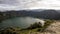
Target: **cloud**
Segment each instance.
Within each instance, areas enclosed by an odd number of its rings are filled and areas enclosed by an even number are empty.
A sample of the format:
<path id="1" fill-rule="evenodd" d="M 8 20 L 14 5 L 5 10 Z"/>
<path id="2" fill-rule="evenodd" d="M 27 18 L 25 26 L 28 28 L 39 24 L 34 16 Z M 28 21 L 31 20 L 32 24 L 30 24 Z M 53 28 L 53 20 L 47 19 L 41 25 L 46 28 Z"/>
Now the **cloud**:
<path id="1" fill-rule="evenodd" d="M 60 10 L 60 1 L 58 0 L 0 0 L 0 10 L 16 10 L 29 9 L 53 9 Z"/>

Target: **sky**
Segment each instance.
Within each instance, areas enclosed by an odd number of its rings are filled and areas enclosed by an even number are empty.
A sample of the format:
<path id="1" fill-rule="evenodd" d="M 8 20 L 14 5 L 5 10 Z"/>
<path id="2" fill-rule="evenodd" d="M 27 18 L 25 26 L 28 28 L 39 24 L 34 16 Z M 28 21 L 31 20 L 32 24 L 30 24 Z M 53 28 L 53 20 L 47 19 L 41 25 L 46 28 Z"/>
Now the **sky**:
<path id="1" fill-rule="evenodd" d="M 0 10 L 19 10 L 32 9 L 51 9 L 60 10 L 60 0 L 0 0 Z"/>

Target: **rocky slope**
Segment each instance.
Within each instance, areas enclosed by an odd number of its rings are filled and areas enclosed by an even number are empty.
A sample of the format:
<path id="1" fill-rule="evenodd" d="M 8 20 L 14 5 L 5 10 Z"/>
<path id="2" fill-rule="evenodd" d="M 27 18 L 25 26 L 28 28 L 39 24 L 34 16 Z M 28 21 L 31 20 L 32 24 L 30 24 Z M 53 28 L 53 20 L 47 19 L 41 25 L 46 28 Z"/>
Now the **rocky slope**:
<path id="1" fill-rule="evenodd" d="M 39 34 L 60 34 L 60 21 L 56 21 L 48 27 L 45 32 L 42 33 L 38 32 L 36 33 Z"/>
<path id="2" fill-rule="evenodd" d="M 46 29 L 52 33 L 56 34 L 60 34 L 60 21 L 56 21 L 56 22 L 50 25 L 50 26 Z"/>
<path id="3" fill-rule="evenodd" d="M 45 32 L 33 32 L 30 34 L 60 34 L 60 21 L 56 21 L 50 25 L 46 30 Z"/>

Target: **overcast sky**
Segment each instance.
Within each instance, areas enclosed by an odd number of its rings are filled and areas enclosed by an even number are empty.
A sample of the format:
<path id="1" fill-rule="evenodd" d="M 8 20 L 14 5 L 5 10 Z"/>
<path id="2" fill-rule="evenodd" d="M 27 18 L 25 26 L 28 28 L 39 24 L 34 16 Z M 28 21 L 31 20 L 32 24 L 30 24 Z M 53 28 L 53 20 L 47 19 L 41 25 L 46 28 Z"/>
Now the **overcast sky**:
<path id="1" fill-rule="evenodd" d="M 0 0 L 0 10 L 16 10 L 29 9 L 53 9 L 60 10 L 60 0 Z"/>

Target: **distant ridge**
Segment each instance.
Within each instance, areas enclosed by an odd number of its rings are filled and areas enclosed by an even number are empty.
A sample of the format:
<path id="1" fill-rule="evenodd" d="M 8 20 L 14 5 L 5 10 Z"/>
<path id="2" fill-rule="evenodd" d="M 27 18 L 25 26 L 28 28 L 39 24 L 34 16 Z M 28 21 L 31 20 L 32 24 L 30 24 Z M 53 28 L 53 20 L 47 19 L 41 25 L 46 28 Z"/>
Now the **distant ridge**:
<path id="1" fill-rule="evenodd" d="M 60 18 L 60 13 L 58 11 L 54 10 L 41 10 L 37 9 L 39 10 L 21 10 L 17 11 L 13 10 L 4 12 L 0 12 L 0 16 L 1 14 L 0 18 L 1 16 L 0 20 L 9 18 L 16 17 L 26 17 L 26 16 L 39 18 L 48 19 L 55 19 L 59 20 Z"/>

